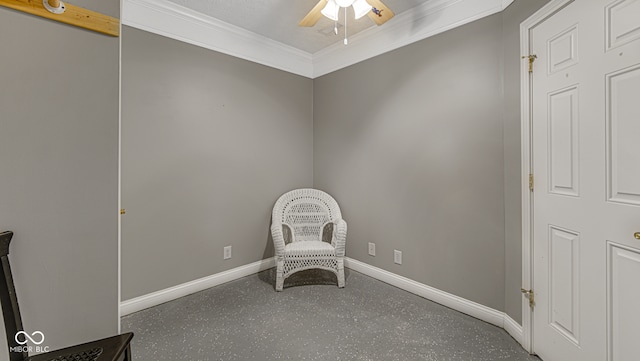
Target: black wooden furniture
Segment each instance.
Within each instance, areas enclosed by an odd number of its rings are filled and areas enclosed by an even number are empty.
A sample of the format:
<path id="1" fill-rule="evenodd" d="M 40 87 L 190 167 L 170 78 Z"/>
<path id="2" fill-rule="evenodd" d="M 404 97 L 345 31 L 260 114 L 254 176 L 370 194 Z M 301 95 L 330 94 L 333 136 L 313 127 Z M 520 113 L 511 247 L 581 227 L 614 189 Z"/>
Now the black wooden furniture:
<path id="1" fill-rule="evenodd" d="M 16 338 L 16 334 L 23 330 L 22 323 L 8 256 L 10 243 L 14 232 L 8 231 L 0 233 L 0 259 L 1 263 L 0 274 L 0 301 L 5 327 L 10 361 L 132 361 L 130 343 L 134 333 L 127 333 L 55 351 L 37 354 L 30 357 Z M 11 352 L 11 350 L 18 350 L 18 352 Z M 0 359 L 4 359 L 1 355 Z"/>

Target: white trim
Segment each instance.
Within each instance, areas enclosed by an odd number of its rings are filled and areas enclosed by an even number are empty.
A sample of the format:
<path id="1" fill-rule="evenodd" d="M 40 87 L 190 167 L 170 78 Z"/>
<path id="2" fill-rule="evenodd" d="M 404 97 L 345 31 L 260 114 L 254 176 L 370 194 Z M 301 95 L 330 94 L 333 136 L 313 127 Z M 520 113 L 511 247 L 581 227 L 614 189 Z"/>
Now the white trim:
<path id="1" fill-rule="evenodd" d="M 314 78 L 327 74 L 340 69 L 376 56 L 418 41 L 499 12 L 503 10 L 502 0 L 431 0 L 398 15 L 382 26 L 371 27 L 350 37 L 348 47 L 339 42 L 313 54 Z"/>
<path id="2" fill-rule="evenodd" d="M 118 311 L 117 328 L 119 334 L 121 331 L 121 311 L 119 305 L 121 301 L 122 267 L 121 268 L 122 252 L 122 226 L 120 210 L 122 207 L 122 96 L 122 39 L 121 35 L 118 39 L 118 88 L 118 167 L 117 190 L 118 196 L 116 214 L 118 215 L 117 222 L 117 279 L 118 289 L 117 293 Z M 122 18 L 122 10 L 123 0 L 120 0 L 120 18 Z M 122 21 L 119 24 L 119 33 L 122 34 Z"/>
<path id="3" fill-rule="evenodd" d="M 418 282 L 410 279 L 347 257 L 345 260 L 345 266 L 353 270 L 417 295 L 453 309 L 484 321 L 490 323 L 499 327 L 504 328 L 504 313 L 483 305 Z"/>
<path id="4" fill-rule="evenodd" d="M 531 265 L 531 257 L 533 256 L 531 240 L 531 234 L 532 214 L 531 210 L 532 204 L 532 193 L 529 188 L 529 176 L 532 172 L 531 167 L 531 158 L 530 145 L 531 141 L 530 112 L 530 86 L 527 59 L 521 60 L 521 67 L 520 71 L 521 77 L 520 81 L 521 87 L 521 180 L 522 226 L 522 288 L 529 290 L 532 284 Z M 532 352 L 532 332 L 531 311 L 527 300 L 523 295 L 521 299 L 522 321 L 523 339 L 521 344 L 528 352 Z M 530 54 L 529 45 L 529 29 L 527 20 L 520 25 L 520 51 L 522 56 Z"/>
<path id="5" fill-rule="evenodd" d="M 502 10 L 506 9 L 510 4 L 511 6 L 511 2 L 512 4 L 514 0 L 502 0 Z"/>
<path id="6" fill-rule="evenodd" d="M 313 72 L 312 58 L 311 54 L 233 25 L 184 7 L 166 0 L 124 0 L 122 22 L 123 24 L 205 48 L 296 74 L 307 77 L 311 77 Z"/>
<path id="7" fill-rule="evenodd" d="M 523 327 L 505 313 L 435 288 L 379 268 L 375 267 L 354 259 L 345 257 L 345 266 L 353 270 L 417 295 L 471 316 L 505 329 L 512 337 L 524 347 L 524 340 Z"/>
<path id="8" fill-rule="evenodd" d="M 310 78 L 315 78 L 440 33 L 504 10 L 514 0 L 430 0 L 396 16 L 382 27 L 374 26 L 350 37 L 348 47 L 338 42 L 322 50 L 312 54 L 252 32 L 166 0 L 123 0 L 122 9 L 122 24 L 261 64 Z"/>
<path id="9" fill-rule="evenodd" d="M 528 63 L 525 59 L 521 64 L 521 173 L 522 181 L 521 185 L 522 207 L 522 288 L 531 289 L 533 284 L 533 244 L 532 240 L 533 232 L 533 193 L 528 189 L 529 174 L 533 173 L 531 131 L 531 85 L 531 79 L 528 69 Z M 553 0 L 547 4 L 520 24 L 520 43 L 521 55 L 529 55 L 532 50 L 530 32 L 539 24 L 574 0 Z M 534 352 L 533 347 L 533 332 L 532 311 L 529 306 L 528 298 L 522 297 L 522 345 L 530 353 Z"/>
<path id="10" fill-rule="evenodd" d="M 404 277 L 382 269 L 375 267 L 354 259 L 345 257 L 345 267 L 361 273 L 404 290 L 484 321 L 505 329 L 515 340 L 522 344 L 523 336 L 523 329 L 518 323 L 505 313 Z M 125 301 L 120 303 L 120 315 L 124 316 L 216 286 L 275 267 L 275 258 L 269 258 L 260 261 L 175 286 Z"/>
<path id="11" fill-rule="evenodd" d="M 198 279 L 165 289 L 124 301 L 120 303 L 120 314 L 123 316 L 136 312 L 204 290 L 216 286 L 271 268 L 275 266 L 274 258 L 272 257 L 209 276 Z"/>
<path id="12" fill-rule="evenodd" d="M 524 341 L 523 336 L 523 330 L 522 326 L 505 313 L 504 316 L 504 324 L 503 328 L 519 343 L 522 345 Z"/>

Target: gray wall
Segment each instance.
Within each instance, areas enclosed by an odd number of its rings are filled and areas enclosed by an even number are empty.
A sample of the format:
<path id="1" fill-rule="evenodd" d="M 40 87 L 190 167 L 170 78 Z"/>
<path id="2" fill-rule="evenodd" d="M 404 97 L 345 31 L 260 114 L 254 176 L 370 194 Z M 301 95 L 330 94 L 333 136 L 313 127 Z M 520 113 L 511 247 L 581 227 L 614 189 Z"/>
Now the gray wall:
<path id="1" fill-rule="evenodd" d="M 522 266 L 521 181 L 521 130 L 520 123 L 521 119 L 520 98 L 520 65 L 522 61 L 520 51 L 520 24 L 548 2 L 548 0 L 516 0 L 502 12 L 503 25 L 504 83 L 504 103 L 503 107 L 504 131 L 504 171 L 505 233 L 505 312 L 516 321 L 521 323 L 522 315 L 521 301 L 522 297 L 520 290 L 522 283 Z"/>
<path id="2" fill-rule="evenodd" d="M 507 312 L 520 321 L 519 67 L 518 24 L 547 1 L 517 0 L 504 12 L 317 79 L 309 80 L 125 27 L 124 46 L 124 193 L 123 300 L 265 258 L 272 254 L 268 231 L 270 204 L 285 190 L 313 184 L 337 196 L 351 228 L 347 255 Z M 17 232 L 10 254 L 26 329 L 44 331 L 47 345 L 57 348 L 117 332 L 117 173 L 118 39 L 0 8 L 0 61 L 0 115 L 0 229 Z M 75 4 L 118 17 L 119 2 L 76 0 Z M 404 266 L 393 265 L 392 249 L 404 250 Z M 372 258 L 366 254 L 366 241 L 377 242 L 379 256 Z M 234 259 L 222 262 L 222 246 L 234 245 Z M 43 66 L 44 58 L 58 64 L 53 72 Z M 0 356 L 7 348 L 0 342 Z"/>
<path id="3" fill-rule="evenodd" d="M 314 83 L 314 185 L 331 193 L 339 202 L 349 226 L 347 255 L 353 258 L 499 310 L 504 310 L 504 176 L 502 118 L 502 19 L 499 13 L 316 79 Z M 403 265 L 393 264 L 393 249 L 403 250 Z M 377 257 L 367 255 L 367 242 L 377 243 Z"/>
<path id="4" fill-rule="evenodd" d="M 0 153 L 0 230 L 13 230 L 16 234 L 11 246 L 10 258 L 25 327 L 28 332 L 39 330 L 45 334 L 45 344 L 53 349 L 115 334 L 118 330 L 118 270 L 117 239 L 119 39 L 62 24 L 0 7 Z M 77 0 L 73 4 L 118 17 L 120 12 L 119 1 Z M 7 359 L 6 342 L 0 343 L 0 359 Z"/>
<path id="5" fill-rule="evenodd" d="M 128 27 L 124 27 L 122 57 L 122 205 L 128 210 L 122 222 L 122 299 L 126 300 L 273 256 L 269 228 L 272 205 L 281 194 L 292 188 L 313 186 L 312 80 Z M 233 259 L 223 261 L 223 248 L 226 244 L 233 247 Z"/>
<path id="6" fill-rule="evenodd" d="M 545 4 L 548 0 L 517 0 L 503 12 L 316 79 L 314 83 L 314 186 L 332 192 L 340 202 L 349 223 L 348 256 L 444 290 L 505 312 L 515 320 L 521 322 L 520 82 L 519 24 Z M 400 266 L 393 264 L 392 249 L 403 250 L 404 264 Z M 376 242 L 377 257 L 367 255 L 367 242 Z"/>

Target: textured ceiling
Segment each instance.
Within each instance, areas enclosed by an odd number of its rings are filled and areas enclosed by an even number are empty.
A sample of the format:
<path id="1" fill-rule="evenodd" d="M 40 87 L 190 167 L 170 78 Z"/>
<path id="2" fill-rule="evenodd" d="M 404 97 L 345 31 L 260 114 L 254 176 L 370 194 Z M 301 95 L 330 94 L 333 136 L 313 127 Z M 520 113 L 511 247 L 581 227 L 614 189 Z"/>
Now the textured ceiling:
<path id="1" fill-rule="evenodd" d="M 337 42 L 342 42 L 344 35 L 344 28 L 340 27 L 338 36 L 333 33 L 334 22 L 324 17 L 313 27 L 309 28 L 299 27 L 298 22 L 314 7 L 318 0 L 169 0 L 172 2 L 250 31 L 310 53 L 314 53 Z M 349 36 L 376 25 L 367 16 L 355 21 L 351 6 L 348 10 L 347 30 Z M 397 15 L 429 0 L 384 0 L 385 4 Z M 341 10 L 339 24 L 344 24 L 344 14 Z M 391 25 L 396 19 L 392 19 L 387 23 L 382 25 L 382 27 Z"/>

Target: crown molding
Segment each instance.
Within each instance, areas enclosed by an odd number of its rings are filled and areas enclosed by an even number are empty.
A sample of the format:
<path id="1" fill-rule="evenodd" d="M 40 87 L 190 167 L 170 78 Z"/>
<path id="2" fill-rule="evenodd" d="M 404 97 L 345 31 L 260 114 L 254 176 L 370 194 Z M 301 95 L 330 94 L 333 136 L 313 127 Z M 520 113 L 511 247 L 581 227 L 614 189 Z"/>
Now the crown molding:
<path id="1" fill-rule="evenodd" d="M 501 12 L 515 0 L 431 0 L 396 16 L 383 26 L 369 28 L 350 37 L 348 47 L 339 42 L 312 54 L 233 25 L 165 0 L 123 0 L 122 20 L 123 24 L 250 61 L 310 78 L 315 78 L 443 32 L 493 14 Z"/>
<path id="2" fill-rule="evenodd" d="M 502 11 L 504 0 L 431 0 L 403 13 L 397 15 L 383 26 L 369 28 L 350 37 L 348 47 L 341 44 L 335 44 L 313 54 L 314 78 L 321 76 L 373 57 L 399 48 L 482 18 Z"/>
<path id="3" fill-rule="evenodd" d="M 312 54 L 263 36 L 165 0 L 123 0 L 122 23 L 126 25 L 219 52 L 292 73 L 310 78 L 313 74 Z"/>
<path id="4" fill-rule="evenodd" d="M 514 0 L 502 0 L 502 10 L 503 10 L 508 7 L 511 3 L 513 3 Z"/>

